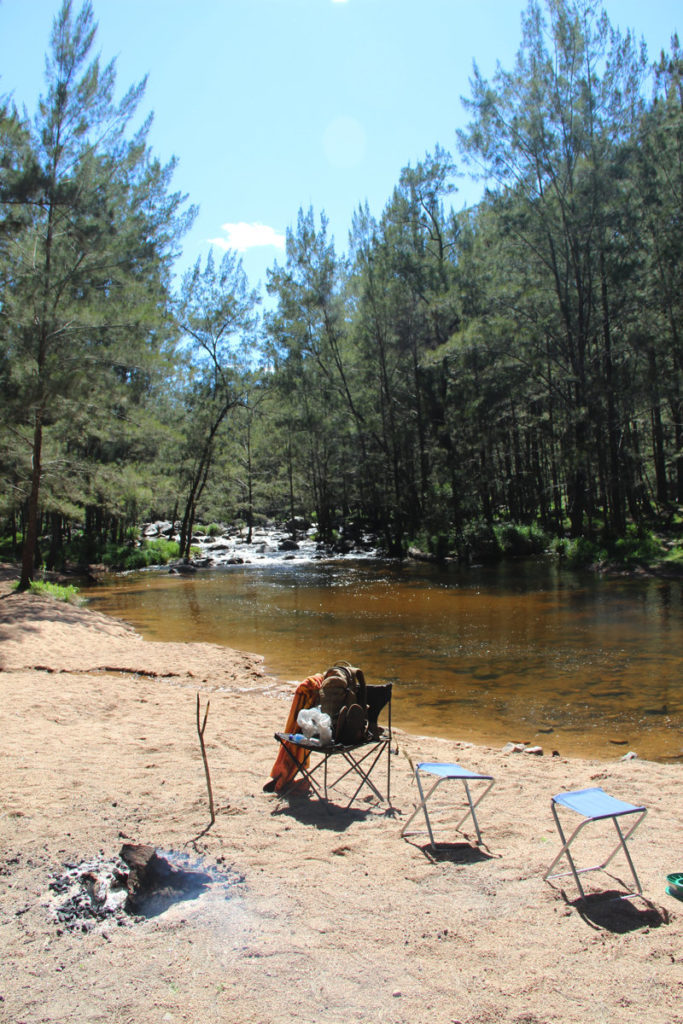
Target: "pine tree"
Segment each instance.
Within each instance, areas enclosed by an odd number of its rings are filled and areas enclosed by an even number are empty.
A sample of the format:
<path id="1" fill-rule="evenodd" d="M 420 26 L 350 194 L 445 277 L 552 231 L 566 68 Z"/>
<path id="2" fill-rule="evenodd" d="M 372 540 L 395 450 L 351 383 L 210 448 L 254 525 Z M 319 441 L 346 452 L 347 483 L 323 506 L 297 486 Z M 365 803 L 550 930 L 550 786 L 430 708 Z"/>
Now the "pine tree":
<path id="1" fill-rule="evenodd" d="M 46 91 L 30 130 L 30 151 L 3 187 L 0 197 L 3 211 L 21 206 L 26 218 L 9 243 L 12 271 L 5 283 L 2 312 L 3 333 L 11 361 L 11 382 L 24 410 L 19 432 L 32 462 L 26 497 L 26 515 L 20 587 L 27 588 L 33 575 L 37 551 L 39 517 L 46 462 L 64 458 L 65 422 L 85 422 L 110 412 L 120 385 L 131 384 L 127 367 L 141 367 L 140 351 L 162 319 L 171 257 L 193 211 L 181 212 L 184 197 L 167 192 L 173 165 L 164 168 L 151 158 L 146 142 L 149 120 L 127 140 L 126 135 L 144 93 L 144 81 L 131 88 L 118 103 L 115 99 L 116 76 L 114 62 L 101 68 L 99 58 L 90 59 L 97 28 L 89 1 L 74 15 L 71 0 L 64 0 L 53 26 L 46 66 Z"/>
<path id="2" fill-rule="evenodd" d="M 209 479 L 215 457 L 219 434 L 229 412 L 244 402 L 250 369 L 258 356 L 254 348 L 256 293 L 249 290 L 242 264 L 235 251 L 227 251 L 217 267 L 210 251 L 203 269 L 199 260 L 183 279 L 177 313 L 179 328 L 188 346 L 189 381 L 185 393 L 184 433 L 178 469 L 185 496 L 185 504 L 180 537 L 180 554 L 185 560 L 189 558 L 192 530 L 198 505 Z"/>

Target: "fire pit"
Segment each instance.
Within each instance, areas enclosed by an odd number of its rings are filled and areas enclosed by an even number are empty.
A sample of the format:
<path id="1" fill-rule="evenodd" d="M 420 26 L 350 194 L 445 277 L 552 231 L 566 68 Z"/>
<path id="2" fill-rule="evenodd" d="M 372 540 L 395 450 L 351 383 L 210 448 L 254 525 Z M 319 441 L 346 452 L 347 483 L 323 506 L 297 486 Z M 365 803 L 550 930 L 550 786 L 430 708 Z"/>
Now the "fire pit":
<path id="1" fill-rule="evenodd" d="M 87 932 L 107 922 L 121 926 L 160 915 L 180 901 L 197 899 L 211 888 L 220 887 L 225 890 L 225 899 L 229 898 L 233 887 L 245 880 L 235 872 L 205 865 L 184 854 L 165 851 L 161 853 L 151 846 L 125 844 L 118 855 L 110 858 L 100 857 L 77 864 L 66 863 L 63 870 L 49 881 L 51 913 L 62 930 Z"/>

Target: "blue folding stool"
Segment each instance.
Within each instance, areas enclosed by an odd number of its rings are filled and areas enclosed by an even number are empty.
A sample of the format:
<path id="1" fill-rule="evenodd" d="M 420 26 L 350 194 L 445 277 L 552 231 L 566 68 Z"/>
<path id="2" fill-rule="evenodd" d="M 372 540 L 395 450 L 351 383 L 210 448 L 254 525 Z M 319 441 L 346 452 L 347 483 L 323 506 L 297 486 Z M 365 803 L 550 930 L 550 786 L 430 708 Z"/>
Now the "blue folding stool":
<path id="1" fill-rule="evenodd" d="M 605 869 L 617 852 L 622 849 L 626 857 L 636 885 L 637 894 L 642 894 L 642 888 L 630 855 L 626 842 L 643 820 L 648 811 L 645 807 L 633 805 L 615 798 L 599 787 L 559 794 L 551 798 L 551 808 L 562 843 L 562 848 L 544 876 L 544 880 L 563 877 L 572 873 L 582 898 L 586 899 L 579 875 L 587 872 Z M 605 861 L 592 867 L 577 868 L 570 850 L 570 845 L 587 824 L 609 819 L 613 821 L 618 837 L 618 842 Z M 558 805 L 580 814 L 583 818 L 567 841 L 557 811 Z M 563 856 L 567 857 L 572 871 L 552 874 L 553 870 Z M 626 832 L 622 832 L 617 818 L 634 815 L 633 822 Z M 637 895 L 630 892 L 623 897 Z"/>
<path id="2" fill-rule="evenodd" d="M 477 835 L 478 844 L 482 844 L 481 834 L 475 811 L 475 809 L 491 789 L 495 781 L 492 776 L 472 772 L 456 763 L 436 762 L 423 762 L 417 764 L 414 770 L 420 797 L 420 802 L 405 823 L 401 833 L 402 836 L 422 834 L 424 830 L 407 831 L 409 825 L 421 810 L 424 814 L 431 845 L 434 849 L 436 844 L 427 806 L 427 802 L 432 794 L 441 783 L 447 780 L 454 780 L 463 782 L 467 798 L 468 808 L 464 815 L 453 828 L 458 831 L 466 818 L 471 815 Z M 485 782 L 489 783 L 478 796 L 473 802 L 470 786 L 473 783 Z M 425 794 L 421 779 L 422 774 L 435 776 L 436 780 Z"/>

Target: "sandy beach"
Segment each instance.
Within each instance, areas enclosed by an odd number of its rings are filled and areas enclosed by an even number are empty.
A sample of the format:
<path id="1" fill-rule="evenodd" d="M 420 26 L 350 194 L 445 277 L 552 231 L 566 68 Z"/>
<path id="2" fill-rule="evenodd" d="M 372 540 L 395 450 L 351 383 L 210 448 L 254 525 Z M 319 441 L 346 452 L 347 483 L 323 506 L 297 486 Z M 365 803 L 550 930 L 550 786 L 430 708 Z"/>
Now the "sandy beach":
<path id="1" fill-rule="evenodd" d="M 0 1021 L 15 1024 L 211 1024 L 289 1024 L 294 1019 L 311 1024 L 571 1024 L 681 1024 L 683 1020 L 683 903 L 665 892 L 667 873 L 683 870 L 682 766 L 634 760 L 607 762 L 525 754 L 393 731 L 391 806 L 364 798 L 348 810 L 301 793 L 289 797 L 262 791 L 277 752 L 273 733 L 284 727 L 294 687 L 265 674 L 260 656 L 209 645 L 146 642 L 126 624 L 54 599 L 11 593 L 12 569 L 4 568 L 0 591 Z M 543 882 L 543 875 L 559 846 L 550 808 L 551 794 L 594 786 L 648 808 L 648 817 L 629 845 L 643 886 L 643 898 L 606 900 L 630 886 L 628 866 L 619 854 L 607 871 L 584 876 L 589 899 L 582 904 L 572 878 Z M 82 920 L 64 917 L 65 877 L 80 866 L 115 862 L 124 844 L 148 844 L 199 883 L 145 912 Z M 399 834 L 417 799 L 409 760 L 455 761 L 494 776 L 497 784 L 478 810 L 484 845 L 477 847 L 471 826 L 433 853 L 425 835 L 406 840 Z M 204 711 L 210 702 L 204 735 L 217 817 L 212 826 L 197 727 L 197 693 Z M 596 863 L 612 835 L 596 829 L 579 849 L 585 863 Z M 302 666 L 302 675 L 327 666 Z"/>

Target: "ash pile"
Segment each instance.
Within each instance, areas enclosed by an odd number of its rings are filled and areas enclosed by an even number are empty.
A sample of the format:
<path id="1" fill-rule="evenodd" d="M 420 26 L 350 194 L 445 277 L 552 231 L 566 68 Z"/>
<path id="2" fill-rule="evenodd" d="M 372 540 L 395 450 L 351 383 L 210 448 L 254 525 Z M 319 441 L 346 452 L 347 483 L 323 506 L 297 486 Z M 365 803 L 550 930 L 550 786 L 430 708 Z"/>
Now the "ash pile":
<path id="1" fill-rule="evenodd" d="M 87 932 L 105 924 L 125 925 L 157 916 L 179 901 L 196 899 L 216 882 L 227 888 L 243 881 L 243 877 L 213 868 L 201 870 L 185 855 L 173 853 L 159 854 L 152 846 L 124 844 L 118 856 L 107 859 L 103 856 L 77 864 L 67 863 L 61 873 L 54 876 L 49 883 L 51 913 L 58 925 L 58 934 L 65 930 Z"/>

